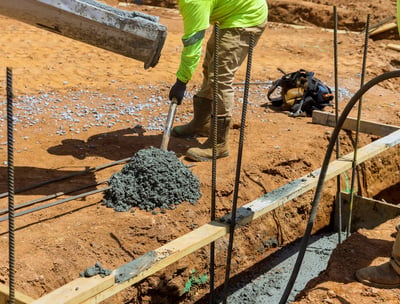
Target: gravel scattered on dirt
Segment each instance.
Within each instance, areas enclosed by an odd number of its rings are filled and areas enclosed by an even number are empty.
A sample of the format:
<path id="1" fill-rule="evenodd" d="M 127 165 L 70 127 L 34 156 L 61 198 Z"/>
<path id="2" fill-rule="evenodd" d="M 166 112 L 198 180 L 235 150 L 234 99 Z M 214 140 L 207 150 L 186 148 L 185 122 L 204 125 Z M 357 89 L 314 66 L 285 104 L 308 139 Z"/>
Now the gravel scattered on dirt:
<path id="1" fill-rule="evenodd" d="M 114 174 L 109 181 L 110 189 L 105 192 L 103 203 L 108 207 L 112 207 L 117 211 L 128 211 L 133 207 L 137 207 L 143 210 L 151 211 L 158 207 L 162 210 L 175 208 L 175 206 L 183 202 L 189 202 L 193 204 L 201 197 L 200 188 L 200 183 L 196 176 L 177 158 L 175 153 L 171 151 L 165 151 L 151 146 L 149 149 L 143 149 L 138 151 L 127 164 L 123 167 L 121 171 Z"/>

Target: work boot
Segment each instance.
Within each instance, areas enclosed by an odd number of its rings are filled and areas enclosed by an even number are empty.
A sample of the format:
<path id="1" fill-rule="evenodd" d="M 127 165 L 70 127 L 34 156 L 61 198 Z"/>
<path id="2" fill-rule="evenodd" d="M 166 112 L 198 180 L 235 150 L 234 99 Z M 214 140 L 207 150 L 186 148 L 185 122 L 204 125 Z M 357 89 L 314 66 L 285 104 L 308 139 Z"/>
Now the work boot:
<path id="1" fill-rule="evenodd" d="M 231 117 L 217 117 L 217 137 L 216 154 L 216 158 L 221 158 L 229 156 L 228 138 L 231 119 Z M 212 160 L 213 156 L 213 139 L 212 130 L 210 130 L 209 136 L 203 144 L 198 147 L 194 147 L 189 149 L 186 154 L 186 157 L 194 161 L 208 161 Z"/>
<path id="2" fill-rule="evenodd" d="M 396 272 L 392 266 L 392 260 L 378 266 L 371 266 L 360 269 L 356 272 L 356 276 L 358 281 L 368 286 L 379 288 L 400 288 L 400 275 Z"/>
<path id="3" fill-rule="evenodd" d="M 371 266 L 361 269 L 356 272 L 356 276 L 359 281 L 364 284 L 370 286 L 380 288 L 400 288 L 400 233 L 397 233 L 396 239 L 393 246 L 391 260 L 381 265 L 377 266 Z"/>
<path id="4" fill-rule="evenodd" d="M 193 98 L 193 118 L 188 124 L 177 126 L 173 128 L 171 134 L 176 137 L 193 137 L 195 136 L 204 137 L 209 135 L 211 115 L 212 105 L 212 100 L 206 98 L 202 98 L 195 95 Z"/>

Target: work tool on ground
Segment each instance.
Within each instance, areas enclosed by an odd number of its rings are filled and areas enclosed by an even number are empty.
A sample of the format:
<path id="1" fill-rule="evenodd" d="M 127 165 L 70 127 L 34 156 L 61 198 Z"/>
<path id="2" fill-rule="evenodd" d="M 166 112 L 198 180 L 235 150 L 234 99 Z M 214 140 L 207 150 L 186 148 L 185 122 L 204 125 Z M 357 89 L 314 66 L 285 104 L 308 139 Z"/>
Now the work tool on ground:
<path id="1" fill-rule="evenodd" d="M 176 110 L 178 104 L 178 100 L 174 97 L 175 98 L 172 98 L 167 118 L 164 130 L 161 146 L 160 148 L 163 150 L 167 150 L 170 138 L 173 121 L 175 116 Z"/>

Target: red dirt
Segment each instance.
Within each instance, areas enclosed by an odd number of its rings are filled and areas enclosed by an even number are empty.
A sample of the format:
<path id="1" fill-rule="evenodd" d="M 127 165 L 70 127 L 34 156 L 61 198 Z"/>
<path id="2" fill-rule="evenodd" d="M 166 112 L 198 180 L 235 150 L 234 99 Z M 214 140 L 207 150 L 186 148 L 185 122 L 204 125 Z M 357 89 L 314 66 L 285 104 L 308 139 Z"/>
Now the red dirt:
<path id="1" fill-rule="evenodd" d="M 118 213 L 101 205 L 102 195 L 97 194 L 16 218 L 16 289 L 34 298 L 38 298 L 78 277 L 80 272 L 99 261 L 106 269 L 114 269 L 210 221 L 211 163 L 196 163 L 192 170 L 201 182 L 202 197 L 196 205 L 181 204 L 174 210 L 156 214 L 140 210 Z M 52 94 L 63 97 L 60 105 L 72 109 L 79 103 L 111 114 L 118 103 L 145 102 L 153 95 L 166 100 L 178 66 L 182 31 L 181 17 L 176 9 L 131 5 L 122 8 L 160 16 L 160 22 L 168 27 L 168 35 L 159 64 L 154 68 L 144 71 L 142 63 L 38 29 L 4 17 L 0 17 L 0 55 L 4 72 L 0 74 L 0 94 L 5 101 L 5 67 L 13 67 L 14 96 Z M 339 86 L 346 93 L 339 101 L 339 111 L 359 88 L 363 54 L 364 35 L 360 33 L 369 13 L 373 24 L 395 14 L 395 1 L 359 1 L 351 3 L 342 0 L 329 3 L 322 1 L 270 1 L 270 22 L 254 53 L 251 81 L 275 80 L 282 75 L 277 68 L 290 72 L 302 68 L 315 71 L 318 78 L 334 87 L 333 33 L 320 28 L 332 26 L 332 4 L 338 6 L 339 28 L 357 31 L 338 34 Z M 144 134 L 134 133 L 132 128 L 138 123 L 131 117 L 111 120 L 107 123 L 85 127 L 86 121 L 66 122 L 46 114 L 37 114 L 37 122 L 16 125 L 15 148 L 16 189 L 56 178 L 72 172 L 98 166 L 131 156 L 140 149 L 161 144 L 161 131 L 146 129 Z M 251 86 L 238 205 L 243 205 L 320 167 L 333 128 L 312 124 L 310 117 L 290 118 L 287 113 L 266 105 L 266 86 Z M 356 282 L 353 274 L 356 269 L 370 264 L 377 257 L 388 257 L 393 239 L 390 235 L 400 219 L 385 223 L 372 231 L 360 230 L 335 251 L 327 271 L 311 283 L 298 303 L 399 303 L 399 290 L 381 290 L 368 288 Z M 269 255 L 273 250 L 259 250 L 268 239 L 275 238 L 283 246 L 302 236 L 307 222 L 313 196 L 311 191 L 236 231 L 232 275 L 238 274 Z M 104 302 L 112 303 L 194 303 L 208 293 L 208 285 L 197 286 L 179 298 L 193 268 L 200 274 L 207 274 L 209 248 L 205 247 Z M 397 146 L 360 166 L 358 192 L 365 197 L 374 197 L 387 188 L 398 185 L 400 152 Z M 391 80 L 372 89 L 363 98 L 362 119 L 400 126 L 399 80 Z M 230 140 L 231 156 L 218 161 L 217 217 L 230 211 L 233 194 L 241 111 L 241 104 L 237 103 Z M 369 47 L 365 81 L 398 67 L 398 52 L 384 47 L 386 43 L 398 43 L 396 30 L 368 41 Z M 16 196 L 16 204 L 103 180 L 122 169 L 121 165 L 28 191 Z M 329 180 L 326 185 L 313 232 L 329 226 L 334 203 L 335 183 Z M 7 130 L 4 118 L 1 124 L 0 169 L 0 191 L 7 192 Z M 217 258 L 216 283 L 223 284 L 227 238 L 216 241 Z M 172 138 L 169 146 L 185 164 L 192 164 L 181 157 L 187 149 L 198 141 Z M 150 120 L 168 111 L 168 105 L 163 102 L 157 110 L 141 110 L 140 115 Z M 0 223 L 1 252 L 8 252 L 8 226 L 6 221 Z M 4 253 L 0 259 L 0 283 L 8 283 L 8 257 Z M 186 121 L 191 110 L 190 97 L 178 109 L 178 116 Z M 351 141 L 347 132 L 341 134 L 342 154 L 352 151 Z M 189 93 L 195 93 L 201 82 L 200 66 L 188 88 Z M 359 146 L 371 143 L 376 137 L 362 134 Z M 246 70 L 242 67 L 235 78 L 239 82 L 244 81 Z M 1 103 L 1 119 L 6 117 L 5 103 Z M 0 208 L 7 207 L 7 198 L 0 200 Z M 285 23 L 292 23 L 308 27 L 293 27 Z M 62 135 L 56 133 L 61 128 L 67 132 Z M 104 1 L 116 6 L 118 1 Z M 47 107 L 42 101 L 37 107 Z M 351 115 L 357 117 L 357 108 Z M 242 97 L 238 89 L 237 98 Z"/>

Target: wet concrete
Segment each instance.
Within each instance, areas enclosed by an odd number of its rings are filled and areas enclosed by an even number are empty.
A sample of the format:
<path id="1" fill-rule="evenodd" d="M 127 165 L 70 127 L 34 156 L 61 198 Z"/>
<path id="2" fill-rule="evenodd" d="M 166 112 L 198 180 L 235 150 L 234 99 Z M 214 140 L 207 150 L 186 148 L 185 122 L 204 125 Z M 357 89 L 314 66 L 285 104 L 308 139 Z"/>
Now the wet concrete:
<path id="1" fill-rule="evenodd" d="M 275 304 L 279 303 L 283 294 L 297 259 L 300 242 L 300 240 L 293 244 L 285 247 L 277 251 L 243 273 L 238 274 L 230 280 L 230 288 L 228 292 L 227 302 L 231 304 L 251 304 L 268 303 Z M 311 237 L 304 259 L 295 283 L 287 302 L 286 303 L 292 302 L 297 294 L 302 290 L 311 279 L 318 276 L 321 271 L 325 270 L 333 249 L 338 245 L 338 234 L 320 234 Z M 222 303 L 222 289 L 217 292 L 220 297 L 216 303 Z M 346 236 L 342 235 L 342 241 Z M 197 303 L 203 303 L 203 300 Z"/>
<path id="2" fill-rule="evenodd" d="M 127 164 L 123 167 L 121 171 L 114 174 L 110 179 L 109 184 L 111 188 L 105 192 L 103 202 L 107 207 L 111 207 L 118 211 L 127 211 L 134 207 L 149 211 L 159 208 L 162 210 L 169 209 L 174 209 L 176 205 L 186 202 L 193 204 L 201 197 L 200 187 L 200 183 L 197 177 L 177 158 L 175 153 L 171 151 L 166 151 L 152 147 L 147 149 L 143 149 L 137 152 Z"/>

